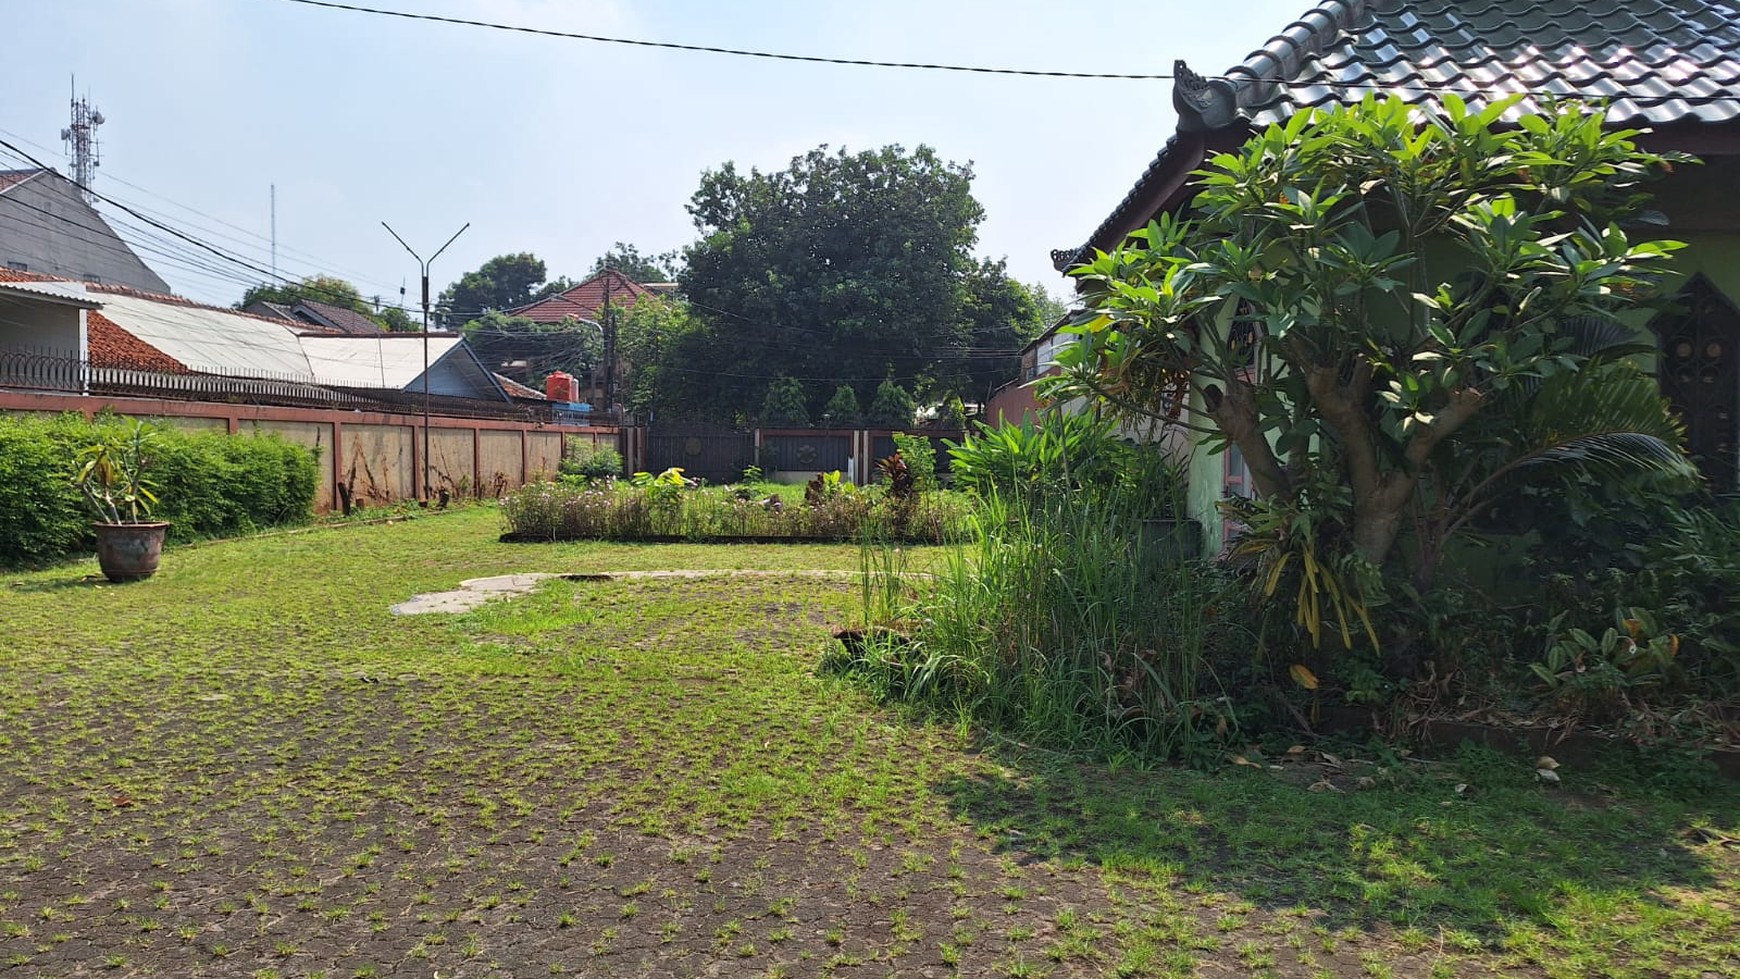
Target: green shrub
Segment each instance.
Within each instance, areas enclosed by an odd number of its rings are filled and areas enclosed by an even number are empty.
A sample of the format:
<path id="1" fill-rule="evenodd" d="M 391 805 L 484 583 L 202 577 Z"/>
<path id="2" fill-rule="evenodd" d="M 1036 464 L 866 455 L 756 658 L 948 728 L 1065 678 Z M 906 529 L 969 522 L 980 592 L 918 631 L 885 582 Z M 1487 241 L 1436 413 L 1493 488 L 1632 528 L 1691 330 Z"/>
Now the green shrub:
<path id="1" fill-rule="evenodd" d="M 742 487 L 695 487 L 685 485 L 678 472 L 674 481 L 651 475 L 633 484 L 531 483 L 508 494 L 500 505 L 511 534 L 523 539 L 558 540 L 598 539 L 629 540 L 676 538 L 719 540 L 745 537 L 840 541 L 866 537 L 934 543 L 964 539 L 973 515 L 969 499 L 962 494 L 928 493 L 915 502 L 896 501 L 877 490 L 862 491 L 835 479 L 833 491 L 820 492 L 800 503 L 776 492 Z"/>
<path id="2" fill-rule="evenodd" d="M 52 561 L 74 549 L 87 535 L 90 518 L 72 482 L 78 443 L 62 419 L 31 420 L 0 418 L 0 566 L 22 566 Z"/>
<path id="3" fill-rule="evenodd" d="M 305 522 L 311 518 L 319 470 L 313 452 L 272 435 L 231 436 L 223 433 L 185 433 L 169 427 L 155 427 L 147 472 L 158 500 L 151 517 L 169 522 L 171 541 L 230 536 L 272 526 Z M 71 414 L 56 418 L 0 418 L 0 567 L 38 565 L 64 558 L 88 548 L 90 516 L 72 483 L 76 459 L 83 447 L 132 423 L 106 416 L 92 422 Z"/>
<path id="4" fill-rule="evenodd" d="M 560 474 L 566 476 L 577 476 L 586 479 L 608 479 L 621 476 L 623 472 L 623 458 L 615 448 L 591 443 L 572 443 L 559 465 Z"/>
<path id="5" fill-rule="evenodd" d="M 871 426 L 897 429 L 912 426 L 915 417 L 916 403 L 912 393 L 889 377 L 879 384 L 865 418 Z"/>

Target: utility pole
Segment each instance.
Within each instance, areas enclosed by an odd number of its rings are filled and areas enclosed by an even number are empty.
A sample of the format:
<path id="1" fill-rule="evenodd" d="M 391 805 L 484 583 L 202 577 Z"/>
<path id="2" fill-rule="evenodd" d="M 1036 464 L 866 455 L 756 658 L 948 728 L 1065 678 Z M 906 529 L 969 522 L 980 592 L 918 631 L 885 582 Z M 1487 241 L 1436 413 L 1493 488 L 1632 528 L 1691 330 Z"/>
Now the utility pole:
<path id="1" fill-rule="evenodd" d="M 423 371 L 421 378 L 423 397 L 423 470 L 422 488 L 424 500 L 428 499 L 431 480 L 430 433 L 429 333 L 430 294 L 429 285 L 429 269 L 434 260 L 452 244 L 469 226 L 469 221 L 463 226 L 425 261 L 386 222 L 382 221 L 383 226 L 419 264 L 421 276 Z"/>
<path id="2" fill-rule="evenodd" d="M 615 313 L 612 302 L 613 269 L 607 259 L 605 265 L 604 316 L 603 333 L 604 349 L 603 353 L 604 367 L 604 411 L 613 413 L 615 404 L 615 361 L 617 336 L 616 332 Z"/>

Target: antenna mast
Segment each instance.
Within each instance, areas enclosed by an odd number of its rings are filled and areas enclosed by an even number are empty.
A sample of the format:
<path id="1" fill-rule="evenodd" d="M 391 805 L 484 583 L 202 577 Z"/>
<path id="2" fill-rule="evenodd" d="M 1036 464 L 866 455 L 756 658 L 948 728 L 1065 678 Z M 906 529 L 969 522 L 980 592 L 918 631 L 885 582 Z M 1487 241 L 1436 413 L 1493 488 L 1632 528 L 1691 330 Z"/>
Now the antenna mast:
<path id="1" fill-rule="evenodd" d="M 75 79 L 71 104 L 71 124 L 61 132 L 61 137 L 67 145 L 73 181 L 80 189 L 87 203 L 96 204 L 96 198 L 91 188 L 99 162 L 97 128 L 106 121 L 102 114 L 91 106 L 88 96 L 84 98 L 77 97 Z"/>

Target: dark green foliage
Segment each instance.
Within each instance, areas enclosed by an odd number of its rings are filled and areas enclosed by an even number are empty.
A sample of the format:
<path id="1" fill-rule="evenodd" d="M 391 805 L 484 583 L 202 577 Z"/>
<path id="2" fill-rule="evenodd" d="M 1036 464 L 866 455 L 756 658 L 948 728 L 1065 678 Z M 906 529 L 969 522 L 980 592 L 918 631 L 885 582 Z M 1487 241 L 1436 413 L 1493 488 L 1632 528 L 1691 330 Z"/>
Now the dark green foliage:
<path id="1" fill-rule="evenodd" d="M 850 384 L 840 384 L 824 408 L 824 417 L 827 424 L 842 427 L 852 427 L 859 421 L 861 410 L 855 389 Z"/>
<path id="2" fill-rule="evenodd" d="M 618 241 L 603 255 L 598 258 L 587 272 L 587 278 L 609 269 L 619 272 L 637 284 L 673 282 L 680 264 L 680 255 L 675 251 L 642 255 L 635 245 Z"/>
<path id="3" fill-rule="evenodd" d="M 361 311 L 366 311 L 358 289 L 348 281 L 331 276 L 315 275 L 299 281 L 257 285 L 248 289 L 236 307 L 243 308 L 257 302 L 267 302 L 284 305 L 291 305 L 305 300 L 323 303 Z"/>
<path id="4" fill-rule="evenodd" d="M 904 428 L 913 425 L 916 407 L 915 399 L 910 391 L 895 382 L 893 377 L 884 379 L 878 386 L 866 418 L 867 423 L 872 427 L 891 428 Z"/>
<path id="5" fill-rule="evenodd" d="M 928 399 L 955 391 L 978 401 L 998 362 L 981 356 L 986 350 L 1014 351 L 1041 326 L 1026 288 L 1008 279 L 1001 262 L 980 262 L 971 255 L 983 210 L 970 193 L 971 169 L 941 159 L 932 149 L 891 146 L 855 154 L 816 149 L 776 172 L 740 171 L 730 163 L 705 174 L 689 206 L 701 238 L 687 249 L 680 281 L 703 329 L 682 348 L 666 351 L 676 366 L 706 375 L 708 384 L 669 388 L 663 410 L 725 419 L 754 413 L 768 379 L 784 374 L 814 381 L 817 403 L 840 383 L 852 383 L 861 399 L 886 371 Z"/>
<path id="6" fill-rule="evenodd" d="M 229 536 L 271 526 L 305 522 L 311 518 L 319 468 L 312 452 L 273 436 L 231 436 L 219 433 L 188 434 L 169 427 L 154 430 L 147 468 L 157 499 L 151 518 L 171 522 L 171 541 Z M 106 418 L 93 423 L 72 415 L 43 419 L 0 418 L 0 566 L 14 567 L 52 562 L 77 553 L 88 546 L 90 515 L 72 482 L 78 453 L 102 434 L 126 427 L 125 420 Z"/>
<path id="7" fill-rule="evenodd" d="M 780 426 L 807 427 L 810 422 L 803 385 L 794 378 L 780 377 L 769 385 L 761 409 L 761 419 L 764 424 Z"/>
<path id="8" fill-rule="evenodd" d="M 935 450 L 928 437 L 897 432 L 891 436 L 897 447 L 897 454 L 910 468 L 918 491 L 934 490 L 938 486 Z"/>
<path id="9" fill-rule="evenodd" d="M 63 556 L 85 537 L 91 518 L 73 484 L 79 442 L 59 431 L 61 424 L 0 418 L 0 567 L 43 563 Z"/>
<path id="10" fill-rule="evenodd" d="M 1070 491 L 1093 491 L 1123 485 L 1143 497 L 1135 502 L 1150 517 L 1175 515 L 1184 475 L 1159 446 L 1133 444 L 1119 439 L 1114 422 L 1071 412 L 1048 412 L 1037 418 L 1027 413 L 1019 425 L 980 425 L 959 443 L 947 442 L 954 485 L 986 496 L 997 495 L 1012 501 L 1041 499 Z"/>
<path id="11" fill-rule="evenodd" d="M 624 461 L 622 455 L 615 448 L 590 444 L 574 444 L 559 465 L 560 475 L 574 476 L 589 480 L 616 478 L 623 475 Z"/>
<path id="12" fill-rule="evenodd" d="M 936 544 L 965 538 L 972 516 L 971 501 L 962 494 L 934 493 L 902 501 L 878 490 L 860 490 L 835 472 L 820 473 L 805 490 L 802 505 L 789 505 L 780 497 L 722 487 L 696 487 L 669 472 L 624 484 L 531 483 L 508 494 L 500 504 L 511 533 L 519 540 L 621 540 L 771 538 L 820 541 L 846 541 L 868 538 Z"/>
<path id="13" fill-rule="evenodd" d="M 289 307 L 306 300 L 352 310 L 368 317 L 387 331 L 414 331 L 421 328 L 405 311 L 381 303 L 378 295 L 372 304 L 365 301 L 355 286 L 348 281 L 331 276 L 315 275 L 299 281 L 257 285 L 247 290 L 236 308 L 244 308 L 256 302 L 268 302 Z"/>
<path id="14" fill-rule="evenodd" d="M 451 329 L 491 311 L 503 312 L 528 304 L 541 295 L 538 290 L 546 277 L 546 264 L 531 253 L 518 253 L 493 257 L 476 270 L 466 273 L 439 294 L 437 303 L 441 320 Z"/>

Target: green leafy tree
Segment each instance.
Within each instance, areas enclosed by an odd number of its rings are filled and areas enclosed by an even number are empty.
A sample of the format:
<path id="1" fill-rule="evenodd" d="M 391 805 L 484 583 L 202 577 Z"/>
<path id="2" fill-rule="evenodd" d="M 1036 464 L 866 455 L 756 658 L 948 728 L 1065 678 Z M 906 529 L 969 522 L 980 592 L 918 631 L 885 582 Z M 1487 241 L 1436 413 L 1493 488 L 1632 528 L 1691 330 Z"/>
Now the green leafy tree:
<path id="1" fill-rule="evenodd" d="M 805 393 L 801 382 L 793 378 L 782 376 L 769 385 L 762 405 L 760 417 L 764 424 L 797 427 L 807 427 L 810 422 Z"/>
<path id="2" fill-rule="evenodd" d="M 781 375 L 820 379 L 816 389 L 827 392 L 837 383 L 867 384 L 891 367 L 901 379 L 929 379 L 969 345 L 961 312 L 968 277 L 977 267 L 970 253 L 984 212 L 970 192 L 971 168 L 942 161 L 932 149 L 891 147 L 855 153 L 818 148 L 778 172 L 740 171 L 731 163 L 706 173 L 688 208 L 702 237 L 689 248 L 679 281 L 708 333 L 696 367 L 715 373 L 711 402 L 725 415 L 754 410 L 769 378 Z"/>
<path id="3" fill-rule="evenodd" d="M 462 324 L 491 311 L 504 312 L 530 303 L 547 276 L 545 263 L 530 253 L 515 253 L 492 258 L 475 271 L 467 272 L 440 293 L 437 305 L 443 322 L 451 326 Z"/>
<path id="4" fill-rule="evenodd" d="M 1053 295 L 1042 282 L 1036 282 L 1026 286 L 1037 310 L 1040 319 L 1046 328 L 1056 323 L 1068 313 L 1070 307 L 1067 295 L 1061 296 Z"/>
<path id="5" fill-rule="evenodd" d="M 623 403 L 641 417 L 676 418 L 697 416 L 696 405 L 707 405 L 709 374 L 689 367 L 698 355 L 696 349 L 702 327 L 691 315 L 687 304 L 655 296 L 640 296 L 634 304 L 617 312 L 618 348 L 622 376 L 617 383 Z M 704 418 L 708 412 L 704 408 L 699 415 Z"/>
<path id="6" fill-rule="evenodd" d="M 677 276 L 681 256 L 675 251 L 644 255 L 639 252 L 637 246 L 619 241 L 595 261 L 587 273 L 588 278 L 608 268 L 618 271 L 637 283 L 660 283 L 674 281 Z"/>
<path id="7" fill-rule="evenodd" d="M 1029 288 L 1007 275 L 1004 261 L 983 261 L 976 264 L 966 275 L 958 314 L 961 325 L 962 345 L 956 355 L 935 365 L 932 388 L 943 400 L 963 394 L 976 401 L 984 401 L 991 391 L 1018 376 L 1021 347 L 1050 325 L 1041 314 Z"/>
<path id="8" fill-rule="evenodd" d="M 861 412 L 860 404 L 855 390 L 850 384 L 840 384 L 824 408 L 824 415 L 829 424 L 845 427 L 855 425 L 859 420 Z"/>
<path id="9" fill-rule="evenodd" d="M 891 376 L 880 382 L 865 420 L 874 427 L 897 429 L 912 426 L 915 417 L 916 403 L 912 393 L 900 385 Z"/>
<path id="10" fill-rule="evenodd" d="M 344 279 L 322 275 L 314 275 L 295 282 L 256 285 L 247 290 L 236 308 L 244 308 L 257 302 L 292 305 L 305 299 L 360 311 L 369 310 L 356 287 Z"/>
<path id="11" fill-rule="evenodd" d="M 405 310 L 391 306 L 380 305 L 377 297 L 376 306 L 378 312 L 370 313 L 388 332 L 418 332 L 422 329 L 420 321 L 414 320 Z"/>
<path id="12" fill-rule="evenodd" d="M 1501 125 L 1520 95 L 1475 112 L 1447 93 L 1442 110 L 1372 99 L 1355 108 L 1303 112 L 1210 161 L 1200 176 L 1194 220 L 1153 222 L 1128 245 L 1080 267 L 1091 307 L 1075 328 L 1088 342 L 1063 352 L 1064 373 L 1048 387 L 1053 396 L 1092 395 L 1129 414 L 1165 417 L 1181 392 L 1198 408 L 1182 421 L 1239 448 L 1250 470 L 1271 539 L 1349 556 L 1339 573 L 1355 578 L 1393 559 L 1412 562 L 1416 586 L 1429 586 L 1449 536 L 1518 483 L 1562 476 L 1644 471 L 1679 480 L 1691 474 L 1663 400 L 1618 350 L 1615 314 L 1637 306 L 1667 272 L 1674 241 L 1633 241 L 1620 222 L 1643 205 L 1642 184 L 1673 161 L 1638 149 L 1637 132 L 1604 130 L 1601 113 L 1570 105 Z M 1418 531 L 1418 546 L 1396 551 L 1404 527 Z"/>
<path id="13" fill-rule="evenodd" d="M 266 302 L 289 307 L 307 301 L 349 309 L 367 316 L 383 329 L 392 332 L 416 332 L 422 327 L 403 310 L 382 304 L 378 296 L 371 302 L 363 299 L 354 285 L 344 279 L 321 275 L 315 275 L 296 282 L 257 285 L 248 290 L 235 308 L 241 309 L 258 302 Z"/>

